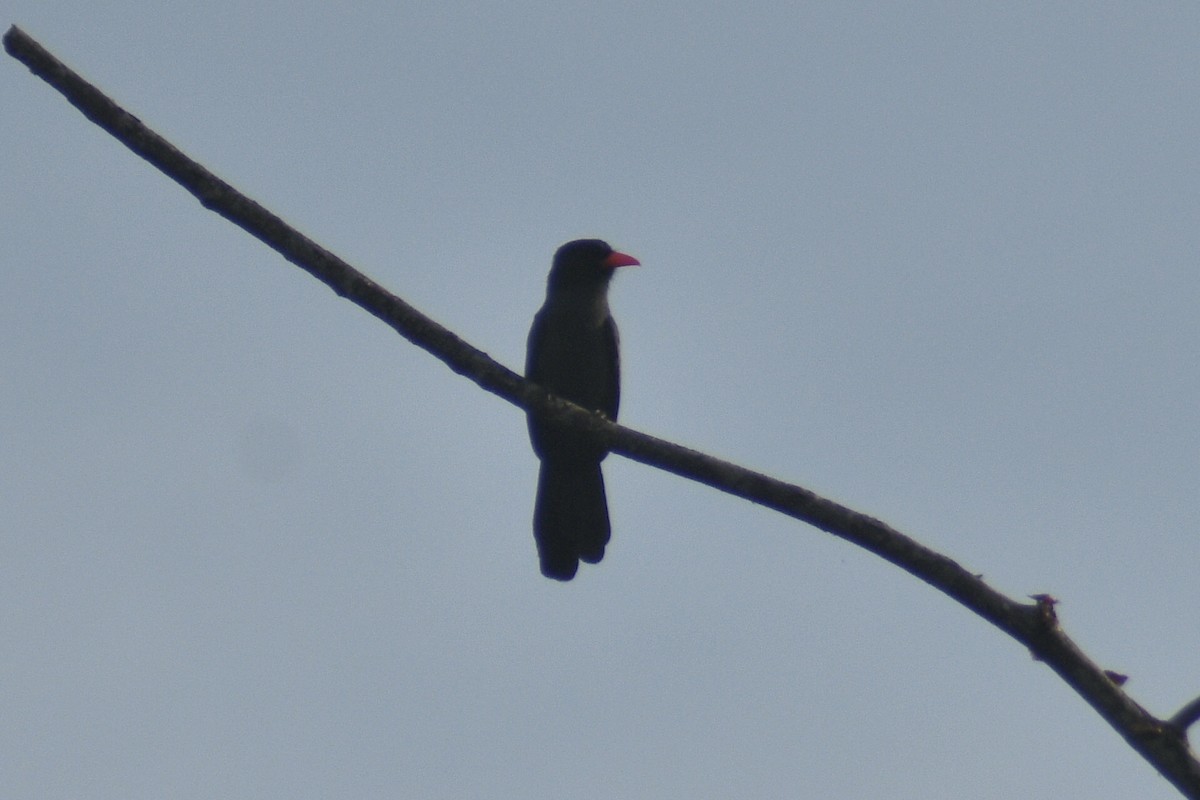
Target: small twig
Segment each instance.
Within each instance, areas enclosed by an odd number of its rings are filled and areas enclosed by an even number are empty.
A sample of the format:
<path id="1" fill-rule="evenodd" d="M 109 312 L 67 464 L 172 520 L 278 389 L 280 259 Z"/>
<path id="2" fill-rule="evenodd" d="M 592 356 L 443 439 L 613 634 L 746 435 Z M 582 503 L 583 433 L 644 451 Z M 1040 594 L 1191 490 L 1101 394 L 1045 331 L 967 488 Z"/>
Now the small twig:
<path id="1" fill-rule="evenodd" d="M 330 287 L 394 328 L 397 332 L 485 389 L 523 408 L 531 409 L 588 433 L 620 454 L 776 510 L 869 550 L 947 594 L 1023 644 L 1074 688 L 1123 738 L 1186 796 L 1200 800 L 1200 767 L 1178 727 L 1156 719 L 1137 704 L 1060 630 L 1051 597 L 1038 595 L 1034 604 L 1021 604 L 996 591 L 948 557 L 923 546 L 885 524 L 799 487 L 619 425 L 550 395 L 487 356 L 306 237 L 199 165 L 92 86 L 14 26 L 3 37 L 7 51 L 63 94 L 82 113 L 197 197 L 203 206 L 230 220 Z M 1195 720 L 1181 711 L 1175 718 Z"/>
<path id="2" fill-rule="evenodd" d="M 1189 727 L 1200 720 L 1200 697 L 1197 697 L 1182 708 L 1168 720 L 1168 724 L 1182 732 L 1186 731 Z"/>

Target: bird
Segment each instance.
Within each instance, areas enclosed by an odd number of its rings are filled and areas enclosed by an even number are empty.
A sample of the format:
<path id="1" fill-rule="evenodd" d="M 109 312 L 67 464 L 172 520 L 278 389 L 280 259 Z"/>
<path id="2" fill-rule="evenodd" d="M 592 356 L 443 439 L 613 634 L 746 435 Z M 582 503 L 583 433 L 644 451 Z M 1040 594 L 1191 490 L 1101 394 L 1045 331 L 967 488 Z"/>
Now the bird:
<path id="1" fill-rule="evenodd" d="M 553 394 L 616 421 L 620 391 L 619 340 L 606 295 L 616 268 L 641 264 L 636 258 L 616 250 L 600 239 L 580 239 L 566 243 L 556 251 L 548 278 L 545 302 L 535 316 L 528 337 L 525 377 Z M 595 564 L 603 558 L 611 533 L 601 462 L 608 451 L 581 433 L 547 422 L 536 411 L 526 413 L 532 447 L 540 461 L 533 519 L 533 530 L 543 576 L 565 582 L 575 577 L 580 561 Z"/>

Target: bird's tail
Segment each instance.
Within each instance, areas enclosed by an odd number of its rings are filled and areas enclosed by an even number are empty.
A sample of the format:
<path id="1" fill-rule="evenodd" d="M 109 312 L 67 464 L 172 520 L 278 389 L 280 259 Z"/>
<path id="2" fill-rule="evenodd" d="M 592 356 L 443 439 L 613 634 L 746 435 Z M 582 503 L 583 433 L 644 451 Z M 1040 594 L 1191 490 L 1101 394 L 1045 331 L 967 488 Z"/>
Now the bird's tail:
<path id="1" fill-rule="evenodd" d="M 543 462 L 539 474 L 533 524 L 542 573 L 547 577 L 565 581 L 574 577 L 580 560 L 596 564 L 601 560 L 610 537 L 610 526 L 603 477 L 599 463 L 567 466 Z"/>

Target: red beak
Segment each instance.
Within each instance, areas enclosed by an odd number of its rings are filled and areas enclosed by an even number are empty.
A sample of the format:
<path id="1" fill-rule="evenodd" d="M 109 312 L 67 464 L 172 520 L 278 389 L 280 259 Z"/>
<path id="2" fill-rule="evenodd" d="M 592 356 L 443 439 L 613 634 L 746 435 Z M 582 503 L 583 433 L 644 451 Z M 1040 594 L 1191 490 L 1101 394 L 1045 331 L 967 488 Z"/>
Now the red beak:
<path id="1" fill-rule="evenodd" d="M 603 263 L 606 267 L 614 269 L 618 267 L 640 265 L 640 262 L 632 256 L 620 252 L 614 251 L 609 256 L 604 259 Z"/>

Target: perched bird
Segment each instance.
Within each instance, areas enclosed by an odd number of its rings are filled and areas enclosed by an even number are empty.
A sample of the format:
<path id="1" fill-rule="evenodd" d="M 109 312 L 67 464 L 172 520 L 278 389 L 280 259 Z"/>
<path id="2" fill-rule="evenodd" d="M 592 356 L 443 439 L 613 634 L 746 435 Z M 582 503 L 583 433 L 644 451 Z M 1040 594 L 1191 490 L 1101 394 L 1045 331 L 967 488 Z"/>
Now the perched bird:
<path id="1" fill-rule="evenodd" d="M 557 250 L 549 276 L 545 302 L 532 323 L 527 346 L 526 377 L 557 396 L 616 420 L 619 403 L 619 357 L 617 329 L 608 307 L 607 288 L 616 268 L 640 264 L 637 258 L 615 251 L 603 240 L 585 239 L 567 243 Z M 580 560 L 593 564 L 601 561 L 611 533 L 601 463 L 608 452 L 583 435 L 549 423 L 529 412 L 528 425 L 533 448 L 541 461 L 533 522 L 541 569 L 544 576 L 566 582 L 574 577 Z"/>

